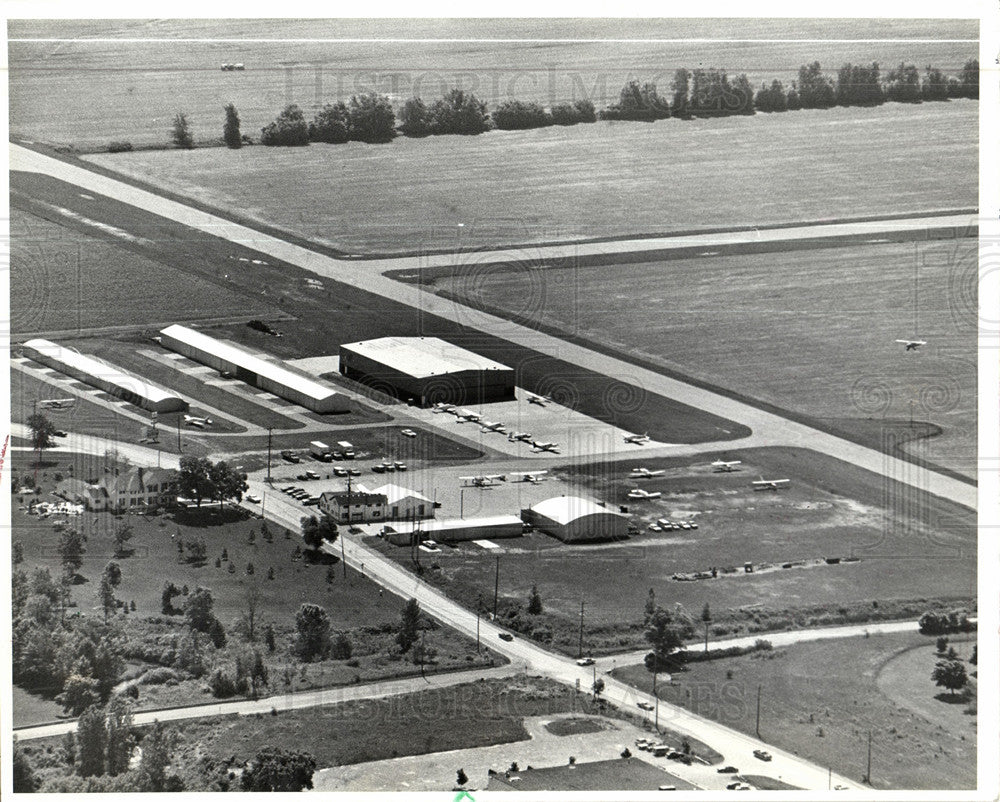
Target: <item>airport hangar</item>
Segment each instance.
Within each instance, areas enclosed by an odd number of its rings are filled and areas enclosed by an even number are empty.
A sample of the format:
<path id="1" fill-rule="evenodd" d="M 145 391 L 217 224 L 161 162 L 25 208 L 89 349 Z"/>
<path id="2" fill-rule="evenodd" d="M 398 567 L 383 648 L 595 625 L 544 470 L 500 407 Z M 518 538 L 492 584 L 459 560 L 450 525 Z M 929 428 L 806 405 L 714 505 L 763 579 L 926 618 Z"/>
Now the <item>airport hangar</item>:
<path id="1" fill-rule="evenodd" d="M 232 343 L 214 338 L 194 329 L 175 324 L 161 330 L 160 335 L 162 345 L 189 358 L 222 372 L 228 372 L 244 382 L 318 413 L 350 412 L 349 399 L 334 388 L 311 377 Z"/>
<path id="2" fill-rule="evenodd" d="M 97 388 L 113 396 L 153 412 L 163 413 L 188 410 L 188 403 L 178 395 L 101 359 L 87 355 L 45 339 L 32 339 L 23 344 L 22 353 L 31 359 Z"/>
<path id="3" fill-rule="evenodd" d="M 377 339 L 341 345 L 339 353 L 340 372 L 348 377 L 423 407 L 439 402 L 455 404 L 478 404 L 515 399 L 515 371 L 511 368 L 438 338 L 430 337 L 385 337 Z"/>
<path id="4" fill-rule="evenodd" d="M 628 519 L 625 515 L 608 509 L 590 500 L 573 496 L 560 496 L 547 499 L 521 511 L 523 520 L 532 526 L 565 542 L 578 542 L 594 540 L 604 540 L 624 538 L 628 533 Z"/>

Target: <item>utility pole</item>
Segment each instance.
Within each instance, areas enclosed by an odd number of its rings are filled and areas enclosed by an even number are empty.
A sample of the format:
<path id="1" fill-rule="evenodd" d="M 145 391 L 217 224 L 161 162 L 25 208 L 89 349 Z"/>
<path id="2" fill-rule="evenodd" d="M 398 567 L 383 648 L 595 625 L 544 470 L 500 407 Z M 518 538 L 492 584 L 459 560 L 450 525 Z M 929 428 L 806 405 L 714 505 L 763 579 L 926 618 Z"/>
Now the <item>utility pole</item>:
<path id="1" fill-rule="evenodd" d="M 481 652 L 480 643 L 480 623 L 482 603 L 482 594 L 480 593 L 477 598 L 476 611 L 477 620 L 476 621 L 476 639 L 477 653 Z"/>
<path id="2" fill-rule="evenodd" d="M 584 600 L 581 600 L 580 617 L 578 658 L 583 658 L 583 637 L 584 615 Z"/>
<path id="3" fill-rule="evenodd" d="M 494 622 L 496 621 L 498 608 L 498 599 L 499 575 L 500 555 L 496 554 L 496 567 L 495 590 L 494 594 L 493 617 Z"/>
<path id="4" fill-rule="evenodd" d="M 870 729 L 868 735 L 867 760 L 867 767 L 865 780 L 868 785 L 872 785 L 871 778 L 871 756 L 872 736 L 872 732 Z"/>
<path id="5" fill-rule="evenodd" d="M 756 725 L 755 732 L 757 737 L 760 738 L 760 713 L 761 691 L 761 686 L 759 683 L 757 693 L 756 716 Z"/>
<path id="6" fill-rule="evenodd" d="M 460 491 L 460 519 L 464 518 L 464 487 Z"/>
<path id="7" fill-rule="evenodd" d="M 342 532 L 340 536 L 340 560 L 344 565 L 344 579 L 347 579 L 347 553 L 344 549 L 344 538 L 348 536 L 346 532 Z"/>
<path id="8" fill-rule="evenodd" d="M 267 476 L 266 480 L 269 485 L 271 484 L 271 471 L 272 449 L 272 427 L 268 427 L 268 446 L 267 469 Z"/>
<path id="9" fill-rule="evenodd" d="M 658 664 L 658 660 L 654 652 L 654 664 L 653 689 L 653 693 L 655 700 L 655 714 L 654 725 L 658 733 L 658 704 L 659 700 L 657 688 Z"/>
<path id="10" fill-rule="evenodd" d="M 178 415 L 177 420 L 177 442 L 178 452 L 182 452 L 181 435 L 181 417 L 182 416 Z"/>

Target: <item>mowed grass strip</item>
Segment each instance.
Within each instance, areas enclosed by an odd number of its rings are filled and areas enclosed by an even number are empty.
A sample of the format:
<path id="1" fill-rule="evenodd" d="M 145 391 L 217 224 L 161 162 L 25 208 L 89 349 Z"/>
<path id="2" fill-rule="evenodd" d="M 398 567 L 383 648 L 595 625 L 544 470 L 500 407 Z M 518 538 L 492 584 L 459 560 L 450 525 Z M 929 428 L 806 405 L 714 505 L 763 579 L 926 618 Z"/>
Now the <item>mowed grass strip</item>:
<path id="1" fill-rule="evenodd" d="M 355 252 L 420 252 L 427 249 L 464 249 L 581 238 L 612 238 L 638 234 L 974 206 L 976 201 L 978 101 L 955 101 L 950 103 L 800 111 L 783 115 L 645 123 L 607 123 L 519 132 L 494 132 L 478 137 L 436 137 L 398 140 L 390 145 L 312 145 L 307 148 L 200 149 L 192 152 L 150 151 L 85 157 L 99 165 L 327 244 Z M 528 263 L 537 258 L 529 246 L 520 258 Z"/>
<path id="2" fill-rule="evenodd" d="M 872 731 L 872 786 L 877 789 L 967 789 L 976 787 L 976 717 L 967 715 L 957 726 L 934 717 L 927 718 L 884 694 L 877 681 L 886 664 L 899 654 L 928 643 L 928 638 L 915 633 L 884 635 L 800 644 L 751 655 L 690 664 L 688 671 L 673 674 L 671 683 L 658 682 L 659 698 L 749 734 L 755 733 L 757 688 L 761 688 L 760 734 L 764 741 L 860 781 L 866 769 L 868 731 Z M 614 670 L 615 677 L 649 693 L 652 689 L 652 675 L 641 665 Z M 929 654 L 925 664 L 911 666 L 922 686 L 920 692 L 932 700 L 939 691 L 930 679 L 935 660 Z M 752 771 L 757 767 L 741 765 L 742 771 Z"/>

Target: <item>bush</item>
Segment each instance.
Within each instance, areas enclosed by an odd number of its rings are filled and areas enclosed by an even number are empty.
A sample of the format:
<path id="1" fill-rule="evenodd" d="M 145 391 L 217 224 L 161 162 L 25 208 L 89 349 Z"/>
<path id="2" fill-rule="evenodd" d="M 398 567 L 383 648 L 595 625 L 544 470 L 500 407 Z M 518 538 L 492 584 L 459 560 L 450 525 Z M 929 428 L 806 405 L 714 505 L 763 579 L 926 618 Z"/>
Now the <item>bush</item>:
<path id="1" fill-rule="evenodd" d="M 626 84 L 621 90 L 618 103 L 613 104 L 601 112 L 600 117 L 605 120 L 618 120 L 651 121 L 670 117 L 669 101 L 665 98 L 660 97 L 655 84 L 647 83 L 640 86 L 638 81 L 633 80 Z"/>
<path id="2" fill-rule="evenodd" d="M 495 110 L 490 115 L 495 128 L 506 130 L 523 130 L 551 126 L 553 122 L 551 115 L 536 103 L 512 100 L 501 102 Z"/>
<path id="3" fill-rule="evenodd" d="M 446 134 L 477 135 L 490 129 L 490 125 L 486 103 L 477 99 L 474 94 L 458 89 L 453 89 L 442 98 L 436 101 L 428 110 L 429 126 L 429 133 L 437 135 Z"/>
<path id="4" fill-rule="evenodd" d="M 588 100 L 580 100 L 570 104 L 559 104 L 552 107 L 550 113 L 552 124 L 565 126 L 583 123 L 591 123 L 597 121 L 597 115 L 593 103 Z"/>
<path id="5" fill-rule="evenodd" d="M 309 127 L 305 121 L 303 113 L 296 104 L 290 104 L 273 122 L 261 129 L 261 144 L 268 146 L 304 146 L 309 144 Z"/>
<path id="6" fill-rule="evenodd" d="M 114 153 L 129 152 L 133 150 L 133 145 L 127 141 L 114 141 L 109 144 L 107 150 L 110 153 Z"/>
<path id="7" fill-rule="evenodd" d="M 346 143 L 349 139 L 349 116 L 347 107 L 342 101 L 332 104 L 328 104 L 320 110 L 308 128 L 308 136 L 311 141 L 333 144 Z"/>
<path id="8" fill-rule="evenodd" d="M 217 698 L 225 698 L 240 694 L 246 694 L 250 688 L 246 677 L 232 678 L 221 669 L 216 669 L 209 679 L 209 687 L 213 695 Z"/>
<path id="9" fill-rule="evenodd" d="M 184 674 L 171 668 L 163 667 L 157 667 L 145 672 L 139 679 L 137 683 L 145 685 L 159 685 L 167 683 L 170 680 L 181 680 L 186 678 Z"/>

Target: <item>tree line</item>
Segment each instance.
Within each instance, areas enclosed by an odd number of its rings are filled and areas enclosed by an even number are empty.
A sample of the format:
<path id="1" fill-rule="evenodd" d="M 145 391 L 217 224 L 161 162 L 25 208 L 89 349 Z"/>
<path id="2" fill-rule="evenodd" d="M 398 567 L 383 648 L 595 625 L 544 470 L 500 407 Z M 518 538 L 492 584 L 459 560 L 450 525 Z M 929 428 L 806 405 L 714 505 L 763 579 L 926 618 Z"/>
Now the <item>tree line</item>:
<path id="1" fill-rule="evenodd" d="M 600 111 L 587 99 L 545 107 L 534 101 L 502 100 L 492 110 L 471 92 L 456 88 L 428 104 L 418 97 L 407 99 L 397 114 L 388 96 L 369 91 L 323 106 L 310 121 L 299 106 L 291 103 L 274 120 L 262 128 L 258 142 L 267 146 L 306 146 L 314 142 L 337 144 L 349 142 L 388 143 L 399 135 L 417 138 L 445 134 L 476 135 L 492 130 L 520 130 L 591 123 L 601 120 L 653 121 L 671 118 L 685 119 L 854 106 L 872 106 L 890 102 L 915 103 L 979 97 L 979 60 L 970 58 L 955 77 L 929 65 L 921 73 L 915 65 L 902 63 L 884 73 L 879 64 L 843 64 L 834 77 L 824 74 L 818 61 L 800 67 L 796 78 L 787 87 L 778 79 L 763 83 L 756 91 L 745 74 L 731 76 L 722 68 L 676 69 L 669 92 L 662 94 L 654 82 L 627 81 L 616 100 Z M 223 143 L 234 149 L 253 142 L 252 138 L 241 133 L 239 115 L 232 102 L 224 107 Z M 172 141 L 177 148 L 190 149 L 195 145 L 187 115 L 179 112 L 173 120 Z"/>

